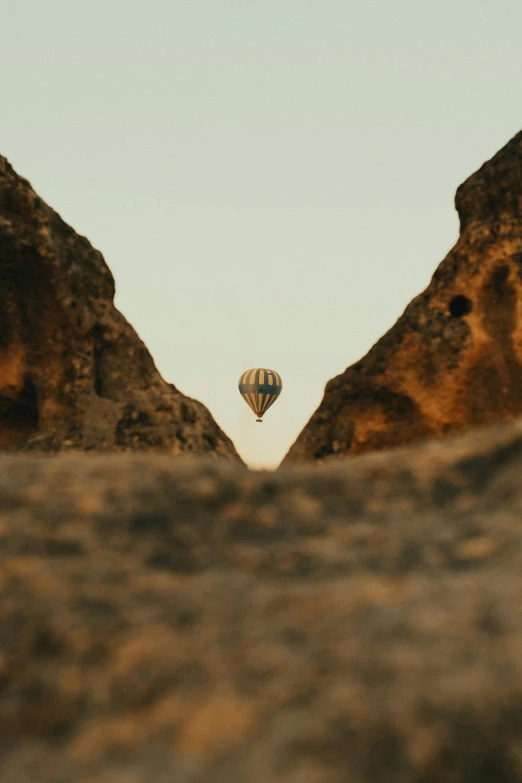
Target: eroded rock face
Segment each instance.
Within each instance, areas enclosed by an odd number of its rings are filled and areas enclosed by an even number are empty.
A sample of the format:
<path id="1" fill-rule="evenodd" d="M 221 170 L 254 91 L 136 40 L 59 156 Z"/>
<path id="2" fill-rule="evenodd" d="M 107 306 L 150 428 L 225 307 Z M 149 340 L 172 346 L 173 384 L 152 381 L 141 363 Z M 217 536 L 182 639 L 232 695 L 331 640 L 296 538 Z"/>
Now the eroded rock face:
<path id="1" fill-rule="evenodd" d="M 249 472 L 231 462 L 137 454 L 0 457 L 0 780 L 4 783 L 385 783 L 518 783 L 521 779 L 522 595 L 522 426 L 520 422 L 403 451 L 265 473 Z"/>
<path id="2" fill-rule="evenodd" d="M 130 449 L 209 453 L 239 459 L 230 439 L 221 431 L 204 405 L 187 397 L 161 378 L 145 345 L 114 305 L 114 280 L 100 252 L 61 220 L 58 214 L 41 201 L 28 182 L 16 174 L 5 158 L 0 157 L 0 449 L 34 449 L 51 451 L 69 449 L 126 450 Z"/>
<path id="3" fill-rule="evenodd" d="M 285 462 L 322 459 L 333 455 L 344 456 L 388 448 L 430 437 L 513 418 L 522 413 L 522 131 L 456 190 L 456 206 L 460 219 L 460 239 L 437 269 L 428 288 L 413 300 L 393 328 L 376 343 L 366 356 L 327 384 L 323 400 L 285 457 Z"/>

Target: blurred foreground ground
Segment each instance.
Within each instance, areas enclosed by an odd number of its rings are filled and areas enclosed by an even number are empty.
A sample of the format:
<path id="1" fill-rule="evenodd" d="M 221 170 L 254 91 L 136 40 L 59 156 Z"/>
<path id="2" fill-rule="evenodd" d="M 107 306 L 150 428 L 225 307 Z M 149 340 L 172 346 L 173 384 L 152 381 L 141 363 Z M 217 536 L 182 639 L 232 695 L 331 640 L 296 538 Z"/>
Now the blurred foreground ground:
<path id="1" fill-rule="evenodd" d="M 227 461 L 140 455 L 76 455 L 0 457 L 0 780 L 5 783 L 435 783 L 514 783 L 522 778 L 522 423 L 512 424 L 410 449 L 272 473 L 252 472 Z"/>

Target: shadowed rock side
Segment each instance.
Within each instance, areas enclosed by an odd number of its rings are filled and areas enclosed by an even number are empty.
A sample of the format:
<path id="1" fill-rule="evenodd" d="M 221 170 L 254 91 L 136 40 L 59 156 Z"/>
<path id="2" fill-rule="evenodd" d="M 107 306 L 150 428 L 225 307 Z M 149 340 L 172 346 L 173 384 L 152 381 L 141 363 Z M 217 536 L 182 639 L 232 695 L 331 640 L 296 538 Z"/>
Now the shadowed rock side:
<path id="1" fill-rule="evenodd" d="M 0 458 L 0 778 L 3 783 L 385 783 L 518 783 L 522 778 L 522 542 L 522 425 L 518 423 L 405 451 L 271 473 L 251 473 L 229 462 L 134 455 Z"/>
<path id="2" fill-rule="evenodd" d="M 32 449 L 52 451 L 66 449 L 125 450 L 132 449 L 208 453 L 239 459 L 233 445 L 202 404 L 185 396 L 161 378 L 146 347 L 114 305 L 114 280 L 100 252 L 75 232 L 37 196 L 27 181 L 17 175 L 4 157 L 0 157 L 0 449 Z"/>
<path id="3" fill-rule="evenodd" d="M 327 384 L 323 400 L 285 457 L 284 462 L 321 459 L 331 455 L 346 456 L 403 445 L 418 440 L 513 418 L 522 413 L 522 131 L 457 190 L 455 203 L 460 219 L 460 239 L 437 269 L 428 288 L 413 300 L 393 328 L 375 344 L 366 356 Z"/>

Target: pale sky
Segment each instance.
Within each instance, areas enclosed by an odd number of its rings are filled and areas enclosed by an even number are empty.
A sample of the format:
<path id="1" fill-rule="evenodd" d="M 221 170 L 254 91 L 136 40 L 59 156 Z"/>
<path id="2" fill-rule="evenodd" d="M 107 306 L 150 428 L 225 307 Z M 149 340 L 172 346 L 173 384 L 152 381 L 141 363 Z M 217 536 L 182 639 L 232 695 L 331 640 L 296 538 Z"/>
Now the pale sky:
<path id="1" fill-rule="evenodd" d="M 0 151 L 63 218 L 101 250 L 117 281 L 116 303 L 148 346 L 162 375 L 186 394 L 204 403 L 250 465 L 276 466 L 322 399 L 325 382 L 366 353 L 423 287 L 458 236 L 458 220 L 452 204 L 456 187 L 522 128 L 522 3 L 518 0 L 262 0 L 80 0 L 0 0 Z M 239 395 L 236 381 L 245 368 L 267 366 L 282 374 L 283 392 L 260 426 Z"/>

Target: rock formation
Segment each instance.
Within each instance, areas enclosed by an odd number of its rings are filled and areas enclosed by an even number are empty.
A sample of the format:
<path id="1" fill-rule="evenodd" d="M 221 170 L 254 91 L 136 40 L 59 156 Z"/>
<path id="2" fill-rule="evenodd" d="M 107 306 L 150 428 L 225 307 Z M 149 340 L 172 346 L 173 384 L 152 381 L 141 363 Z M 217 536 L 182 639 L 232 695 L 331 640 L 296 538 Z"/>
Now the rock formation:
<path id="1" fill-rule="evenodd" d="M 456 206 L 460 219 L 460 239 L 436 271 L 428 288 L 413 300 L 391 330 L 379 340 L 366 356 L 327 383 L 323 400 L 286 456 L 284 462 L 322 459 L 331 455 L 344 456 L 394 447 L 430 437 L 513 418 L 522 413 L 522 131 L 457 189 Z"/>
<path id="2" fill-rule="evenodd" d="M 184 783 L 441 783 L 518 783 L 521 779 L 522 595 L 522 423 L 510 423 L 494 429 L 422 445 L 414 449 L 268 473 L 253 473 L 226 461 L 144 455 L 3 456 L 0 461 L 0 780 L 4 783 Z"/>
<path id="3" fill-rule="evenodd" d="M 222 432 L 204 405 L 187 397 L 161 378 L 146 347 L 114 305 L 114 280 L 102 256 L 85 238 L 78 235 L 48 206 L 41 201 L 28 182 L 16 174 L 5 158 L 0 157 L 0 449 L 32 449 L 50 451 L 69 449 L 125 450 L 164 450 L 175 454 L 184 452 L 209 453 L 239 459 L 230 439 Z"/>

